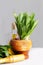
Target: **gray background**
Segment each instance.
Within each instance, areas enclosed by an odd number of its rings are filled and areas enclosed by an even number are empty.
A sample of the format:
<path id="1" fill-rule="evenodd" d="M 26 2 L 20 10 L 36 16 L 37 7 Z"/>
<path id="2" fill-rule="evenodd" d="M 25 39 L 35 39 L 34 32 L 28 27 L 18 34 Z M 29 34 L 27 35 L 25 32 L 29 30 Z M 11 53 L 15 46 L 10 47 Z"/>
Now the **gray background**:
<path id="1" fill-rule="evenodd" d="M 32 13 L 33 11 L 36 15 L 36 19 L 38 19 L 39 20 L 38 25 L 35 29 L 30 38 L 31 38 L 33 43 L 33 47 L 43 47 L 43 0 L 0 0 L 0 44 L 7 44 L 11 38 L 11 33 L 12 35 L 11 31 L 12 33 L 11 27 L 11 23 L 15 21 L 14 20 L 13 14 L 14 12 L 18 13 L 23 12 L 27 12 Z"/>

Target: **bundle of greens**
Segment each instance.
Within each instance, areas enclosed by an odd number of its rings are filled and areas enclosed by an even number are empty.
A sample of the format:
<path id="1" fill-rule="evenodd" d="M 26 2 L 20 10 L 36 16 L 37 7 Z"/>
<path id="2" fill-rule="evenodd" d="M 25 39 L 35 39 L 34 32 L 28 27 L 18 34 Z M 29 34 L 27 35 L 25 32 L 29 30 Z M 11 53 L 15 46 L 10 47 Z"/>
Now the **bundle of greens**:
<path id="1" fill-rule="evenodd" d="M 8 51 L 8 49 L 11 49 L 11 46 L 9 45 L 0 45 L 0 58 L 2 58 L 6 57 L 10 55 Z"/>
<path id="2" fill-rule="evenodd" d="M 29 38 L 31 34 L 36 26 L 38 22 L 39 21 L 35 20 L 34 16 L 36 15 L 32 14 L 30 15 L 27 13 L 21 13 L 18 15 L 14 14 L 14 15 L 16 22 L 15 22 L 17 27 L 17 31 L 19 35 L 20 39 L 24 39 Z"/>

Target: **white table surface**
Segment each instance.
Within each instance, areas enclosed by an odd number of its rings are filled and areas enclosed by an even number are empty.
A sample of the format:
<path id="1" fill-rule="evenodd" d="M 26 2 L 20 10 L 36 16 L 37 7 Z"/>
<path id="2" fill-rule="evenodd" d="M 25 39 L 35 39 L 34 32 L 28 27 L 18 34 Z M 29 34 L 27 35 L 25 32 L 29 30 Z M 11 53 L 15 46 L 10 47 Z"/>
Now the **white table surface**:
<path id="1" fill-rule="evenodd" d="M 7 64 L 0 64 L 1 65 L 43 65 L 43 48 L 31 48 L 30 52 L 29 53 L 30 56 L 29 59 L 19 62 Z"/>

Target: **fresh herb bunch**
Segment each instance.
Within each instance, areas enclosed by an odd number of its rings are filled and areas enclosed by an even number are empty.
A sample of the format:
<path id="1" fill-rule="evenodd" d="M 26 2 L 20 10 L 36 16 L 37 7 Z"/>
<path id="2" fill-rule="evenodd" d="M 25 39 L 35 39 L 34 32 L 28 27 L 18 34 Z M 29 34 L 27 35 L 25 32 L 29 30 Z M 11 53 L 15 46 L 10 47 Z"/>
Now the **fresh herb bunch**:
<path id="1" fill-rule="evenodd" d="M 9 56 L 9 54 L 8 49 L 12 47 L 9 45 L 0 45 L 0 58 L 3 58 Z"/>
<path id="2" fill-rule="evenodd" d="M 28 37 L 29 38 L 34 29 L 37 25 L 38 21 L 34 19 L 36 18 L 33 17 L 35 17 L 34 13 L 30 15 L 27 13 L 21 13 L 18 15 L 14 14 L 14 15 L 16 22 L 15 22 L 17 27 L 17 31 L 19 35 L 20 39 L 26 39 Z"/>

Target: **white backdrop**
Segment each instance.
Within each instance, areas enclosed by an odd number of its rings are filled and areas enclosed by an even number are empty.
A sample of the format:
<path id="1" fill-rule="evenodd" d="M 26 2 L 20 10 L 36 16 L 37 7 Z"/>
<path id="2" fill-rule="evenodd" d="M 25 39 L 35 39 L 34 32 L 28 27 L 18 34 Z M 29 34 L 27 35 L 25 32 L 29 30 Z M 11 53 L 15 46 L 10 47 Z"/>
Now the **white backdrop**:
<path id="1" fill-rule="evenodd" d="M 33 47 L 43 47 L 43 29 L 42 31 L 43 27 L 43 0 L 0 0 L 0 44 L 6 44 L 10 41 L 7 41 L 11 39 L 11 23 L 15 21 L 14 20 L 13 14 L 14 12 L 18 13 L 23 12 L 34 12 L 36 15 L 36 19 L 37 17 L 39 21 L 38 25 L 31 36 L 31 38 L 33 42 Z"/>

